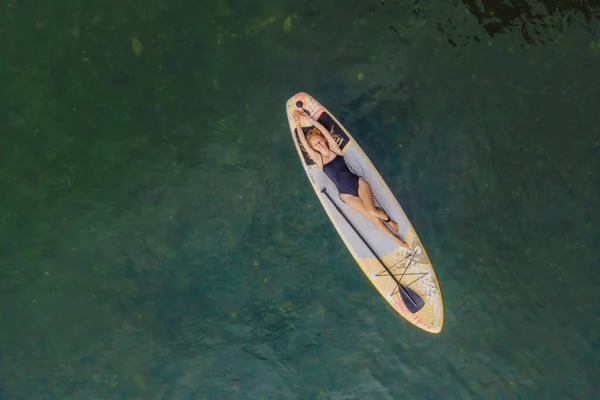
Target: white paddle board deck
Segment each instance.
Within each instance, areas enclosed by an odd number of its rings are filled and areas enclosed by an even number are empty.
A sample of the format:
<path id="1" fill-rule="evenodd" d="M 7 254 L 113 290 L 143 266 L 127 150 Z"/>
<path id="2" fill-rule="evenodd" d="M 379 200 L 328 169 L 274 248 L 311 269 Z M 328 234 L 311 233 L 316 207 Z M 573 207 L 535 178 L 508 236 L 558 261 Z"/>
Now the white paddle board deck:
<path id="1" fill-rule="evenodd" d="M 355 260 L 370 281 L 397 313 L 416 326 L 431 333 L 441 333 L 444 317 L 442 295 L 434 269 L 418 236 L 406 215 L 387 185 L 359 145 L 331 112 L 311 96 L 301 92 L 290 98 L 286 104 L 286 108 L 291 134 L 301 162 L 312 186 L 324 209 Z M 298 138 L 291 112 L 297 109 L 297 101 L 302 101 L 302 108 L 307 111 L 313 119 L 317 120 L 333 135 L 342 151 L 349 168 L 368 182 L 372 188 L 376 205 L 384 210 L 399 226 L 398 234 L 411 248 L 403 249 L 377 228 L 371 221 L 352 209 L 341 200 L 336 186 L 308 155 Z M 400 295 L 397 281 L 413 290 L 424 300 L 424 306 L 414 314 L 410 312 Z M 377 256 L 394 276 L 390 275 L 378 260 Z M 302 126 L 305 133 L 313 126 Z"/>

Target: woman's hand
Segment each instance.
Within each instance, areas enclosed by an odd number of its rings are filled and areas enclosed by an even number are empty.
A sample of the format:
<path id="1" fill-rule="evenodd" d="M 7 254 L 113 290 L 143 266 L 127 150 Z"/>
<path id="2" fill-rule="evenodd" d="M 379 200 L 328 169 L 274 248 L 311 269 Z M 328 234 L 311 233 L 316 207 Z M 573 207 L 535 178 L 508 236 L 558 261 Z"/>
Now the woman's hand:
<path id="1" fill-rule="evenodd" d="M 291 117 L 293 122 L 299 122 L 299 119 L 300 115 L 299 110 L 295 109 L 291 112 Z"/>
<path id="2" fill-rule="evenodd" d="M 300 109 L 296 108 L 293 112 L 292 115 L 294 115 L 294 118 L 297 119 L 302 119 L 302 118 L 310 120 L 311 119 L 309 115 L 302 109 Z"/>
<path id="3" fill-rule="evenodd" d="M 308 125 L 314 124 L 313 123 L 313 122 L 312 118 L 311 118 L 304 113 L 300 113 L 299 116 L 299 121 L 303 122 Z"/>

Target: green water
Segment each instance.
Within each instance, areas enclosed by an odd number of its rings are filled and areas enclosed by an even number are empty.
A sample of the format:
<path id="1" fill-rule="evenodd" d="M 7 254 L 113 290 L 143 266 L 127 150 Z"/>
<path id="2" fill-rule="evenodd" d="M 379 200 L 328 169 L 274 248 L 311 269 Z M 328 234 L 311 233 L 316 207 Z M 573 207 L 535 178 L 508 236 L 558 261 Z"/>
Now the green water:
<path id="1" fill-rule="evenodd" d="M 488 0 L 482 9 L 466 8 L 471 2 L 282 2 L 186 1 L 108 2 L 8 0 L 0 6 L 0 400 L 106 399 L 594 399 L 599 394 L 600 240 L 600 8 L 570 3 L 515 3 L 521 12 Z M 291 141 L 284 110 L 285 100 L 304 90 L 325 104 L 356 137 L 411 218 L 435 266 L 445 302 L 445 325 L 441 335 L 426 334 L 399 317 L 369 283 L 329 222 L 307 180 Z"/>

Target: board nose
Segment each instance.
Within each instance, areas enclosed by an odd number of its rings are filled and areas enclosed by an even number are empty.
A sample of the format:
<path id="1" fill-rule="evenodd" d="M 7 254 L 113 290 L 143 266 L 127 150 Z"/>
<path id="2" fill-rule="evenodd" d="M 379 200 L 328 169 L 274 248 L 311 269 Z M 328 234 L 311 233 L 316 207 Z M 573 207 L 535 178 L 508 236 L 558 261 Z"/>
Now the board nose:
<path id="1" fill-rule="evenodd" d="M 296 103 L 300 101 L 304 103 L 304 99 L 311 96 L 304 92 L 298 92 L 289 98 L 287 102 L 287 106 L 290 107 L 296 107 L 297 105 Z"/>

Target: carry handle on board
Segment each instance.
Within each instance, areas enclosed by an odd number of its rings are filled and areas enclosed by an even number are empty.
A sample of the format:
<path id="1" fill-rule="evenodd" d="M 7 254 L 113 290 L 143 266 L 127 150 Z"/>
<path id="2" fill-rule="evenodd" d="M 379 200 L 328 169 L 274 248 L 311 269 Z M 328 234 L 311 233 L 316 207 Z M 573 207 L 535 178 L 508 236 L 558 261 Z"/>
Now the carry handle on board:
<path id="1" fill-rule="evenodd" d="M 394 275 L 383 262 L 346 216 L 328 194 L 325 188 L 320 191 L 325 194 L 338 211 L 374 256 L 398 286 L 401 297 L 407 308 L 412 313 L 416 313 L 425 305 L 424 301 L 418 294 L 408 287 L 401 284 Z"/>

